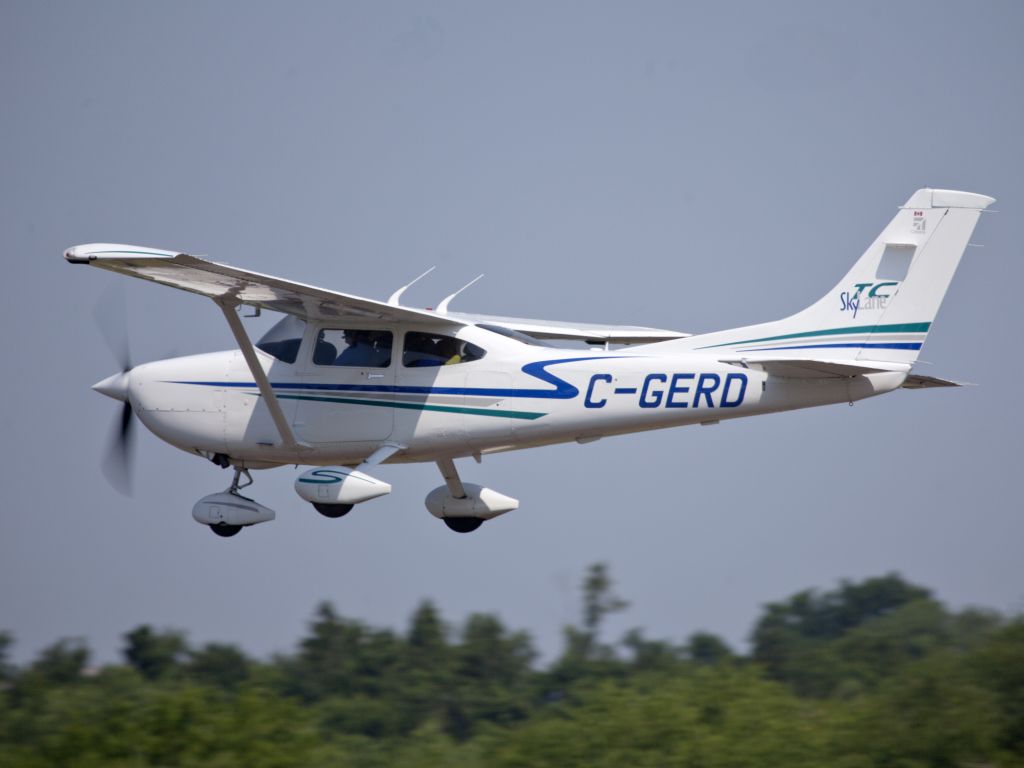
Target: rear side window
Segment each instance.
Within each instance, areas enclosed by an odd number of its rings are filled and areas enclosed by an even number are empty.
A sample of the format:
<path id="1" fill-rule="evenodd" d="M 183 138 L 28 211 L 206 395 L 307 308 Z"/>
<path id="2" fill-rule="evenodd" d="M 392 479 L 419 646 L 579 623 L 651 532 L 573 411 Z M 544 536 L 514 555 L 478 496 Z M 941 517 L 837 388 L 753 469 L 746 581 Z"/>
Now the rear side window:
<path id="1" fill-rule="evenodd" d="M 296 360 L 305 330 L 306 324 L 304 320 L 291 315 L 287 315 L 262 336 L 255 346 L 262 351 L 285 363 L 294 364 Z"/>
<path id="2" fill-rule="evenodd" d="M 484 357 L 486 351 L 476 345 L 447 335 L 418 332 L 407 332 L 405 336 L 402 359 L 404 367 L 435 367 L 475 361 Z"/>
<path id="3" fill-rule="evenodd" d="M 358 329 L 324 329 L 319 332 L 314 349 L 313 360 L 314 364 L 322 366 L 373 368 L 385 368 L 390 367 L 393 335 L 390 331 Z"/>

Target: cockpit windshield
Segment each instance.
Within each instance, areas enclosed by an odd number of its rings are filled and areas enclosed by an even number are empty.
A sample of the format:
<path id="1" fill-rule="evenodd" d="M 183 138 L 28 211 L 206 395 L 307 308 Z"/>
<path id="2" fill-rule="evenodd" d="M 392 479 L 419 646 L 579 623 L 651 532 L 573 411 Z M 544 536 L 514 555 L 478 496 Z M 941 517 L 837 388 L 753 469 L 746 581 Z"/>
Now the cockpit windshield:
<path id="1" fill-rule="evenodd" d="M 306 325 L 305 321 L 293 315 L 286 315 L 255 343 L 257 348 L 283 362 L 290 364 L 294 364 L 297 358 Z"/>

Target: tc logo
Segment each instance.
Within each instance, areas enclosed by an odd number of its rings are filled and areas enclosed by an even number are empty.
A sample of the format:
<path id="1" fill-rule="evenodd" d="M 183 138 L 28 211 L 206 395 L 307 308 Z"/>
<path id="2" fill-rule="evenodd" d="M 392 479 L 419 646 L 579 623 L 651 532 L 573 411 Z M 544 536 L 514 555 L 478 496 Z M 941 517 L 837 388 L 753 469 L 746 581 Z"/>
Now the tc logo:
<path id="1" fill-rule="evenodd" d="M 855 292 L 845 291 L 840 293 L 841 311 L 852 311 L 855 319 L 859 310 L 884 309 L 891 294 L 880 292 L 885 288 L 898 286 L 899 282 L 886 281 L 874 283 L 869 282 L 854 284 Z"/>

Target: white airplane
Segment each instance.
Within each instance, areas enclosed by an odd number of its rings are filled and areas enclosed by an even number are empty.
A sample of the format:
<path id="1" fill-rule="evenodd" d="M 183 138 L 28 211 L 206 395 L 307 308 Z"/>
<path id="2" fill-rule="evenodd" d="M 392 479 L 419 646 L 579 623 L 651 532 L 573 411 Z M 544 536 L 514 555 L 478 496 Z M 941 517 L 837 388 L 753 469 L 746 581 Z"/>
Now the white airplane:
<path id="1" fill-rule="evenodd" d="M 206 296 L 220 306 L 239 349 L 156 361 L 123 369 L 92 388 L 125 404 L 115 458 L 125 450 L 134 413 L 150 431 L 173 446 L 235 471 L 230 488 L 198 501 L 193 517 L 221 536 L 233 536 L 244 527 L 274 519 L 276 513 L 239 492 L 253 481 L 248 471 L 292 464 L 313 466 L 295 479 L 296 493 L 327 517 L 341 517 L 357 504 L 388 494 L 392 487 L 369 473 L 378 463 L 436 462 L 446 483 L 427 495 L 426 508 L 455 531 L 466 532 L 519 506 L 515 498 L 460 480 L 453 459 L 574 441 L 582 443 L 613 435 L 854 401 L 898 389 L 957 385 L 911 371 L 980 215 L 995 199 L 961 191 L 917 190 L 835 288 L 805 310 L 773 322 L 698 335 L 646 328 L 550 322 L 449 312 L 450 295 L 431 311 L 401 306 L 402 288 L 384 303 L 231 267 L 173 251 L 114 244 L 84 244 L 66 250 L 65 260 L 142 278 Z M 284 313 L 284 317 L 253 345 L 237 313 L 243 305 Z"/>

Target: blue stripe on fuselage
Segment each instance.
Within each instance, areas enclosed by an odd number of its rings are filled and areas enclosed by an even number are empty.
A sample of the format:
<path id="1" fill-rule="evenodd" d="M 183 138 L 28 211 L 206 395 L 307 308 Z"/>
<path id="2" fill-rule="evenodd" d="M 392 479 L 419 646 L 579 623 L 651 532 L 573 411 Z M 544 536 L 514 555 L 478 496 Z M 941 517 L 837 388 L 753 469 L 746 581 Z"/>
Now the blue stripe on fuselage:
<path id="1" fill-rule="evenodd" d="M 279 390 L 310 390 L 435 395 L 470 395 L 500 397 L 515 397 L 541 399 L 573 399 L 579 394 L 579 389 L 546 370 L 547 366 L 575 362 L 621 359 L 617 357 L 581 357 L 533 362 L 523 366 L 523 372 L 541 381 L 554 385 L 555 390 L 514 388 L 484 388 L 339 384 L 300 382 L 283 382 L 271 383 L 272 388 Z M 254 388 L 256 382 L 190 381 L 176 381 L 172 383 L 202 386 Z"/>

